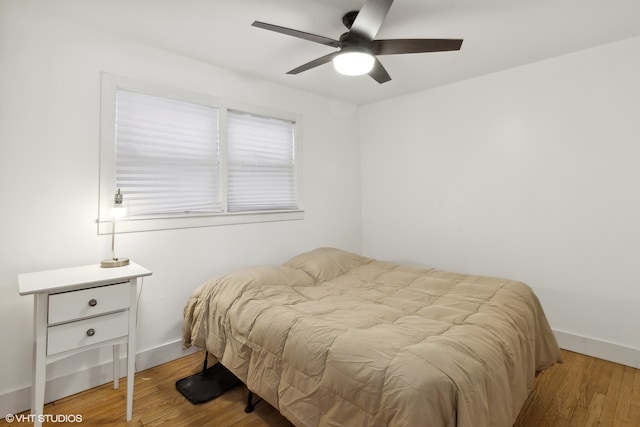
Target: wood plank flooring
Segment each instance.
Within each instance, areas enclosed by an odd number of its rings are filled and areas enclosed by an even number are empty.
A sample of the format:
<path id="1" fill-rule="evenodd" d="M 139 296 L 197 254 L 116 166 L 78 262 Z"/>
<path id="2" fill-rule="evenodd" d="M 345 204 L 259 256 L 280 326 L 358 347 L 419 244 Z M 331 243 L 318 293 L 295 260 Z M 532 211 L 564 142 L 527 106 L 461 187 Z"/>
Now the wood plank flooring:
<path id="1" fill-rule="evenodd" d="M 156 426 L 186 427 L 190 426 L 287 427 L 293 426 L 273 408 L 264 402 L 259 403 L 253 413 L 247 415 L 244 410 L 248 390 L 244 386 L 240 386 L 205 404 L 194 405 L 187 401 L 175 388 L 175 381 L 200 370 L 204 354 L 200 352 L 139 373 L 135 375 L 134 415 L 132 421 L 125 423 L 126 401 L 126 379 L 121 379 L 119 390 L 113 390 L 112 384 L 107 384 L 45 405 L 45 414 L 82 415 L 82 423 L 45 423 L 44 426 L 126 426 L 131 427 Z M 515 427 L 573 426 L 640 427 L 640 370 L 563 350 L 564 363 L 554 366 L 540 375 L 516 422 Z M 16 422 L 11 424 L 1 419 L 0 427 L 10 425 L 17 426 L 29 424 Z"/>

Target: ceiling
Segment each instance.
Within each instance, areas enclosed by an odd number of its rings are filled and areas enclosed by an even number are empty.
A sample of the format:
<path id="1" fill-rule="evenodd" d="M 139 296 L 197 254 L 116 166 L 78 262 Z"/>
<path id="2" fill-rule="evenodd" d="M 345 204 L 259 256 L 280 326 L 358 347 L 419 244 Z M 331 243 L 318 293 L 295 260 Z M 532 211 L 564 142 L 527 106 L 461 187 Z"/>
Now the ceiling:
<path id="1" fill-rule="evenodd" d="M 368 76 L 350 77 L 337 74 L 330 63 L 297 75 L 286 75 L 287 71 L 334 50 L 326 46 L 253 27 L 251 22 L 258 20 L 336 39 L 346 30 L 341 23 L 343 13 L 361 8 L 364 0 L 19 0 L 31 3 L 38 11 L 81 24 L 106 33 L 236 71 L 251 76 L 360 105 L 374 102 L 510 68 L 640 35 L 640 0 L 395 0 L 376 38 L 464 38 L 461 51 L 385 56 L 379 58 L 393 79 L 381 85 Z"/>

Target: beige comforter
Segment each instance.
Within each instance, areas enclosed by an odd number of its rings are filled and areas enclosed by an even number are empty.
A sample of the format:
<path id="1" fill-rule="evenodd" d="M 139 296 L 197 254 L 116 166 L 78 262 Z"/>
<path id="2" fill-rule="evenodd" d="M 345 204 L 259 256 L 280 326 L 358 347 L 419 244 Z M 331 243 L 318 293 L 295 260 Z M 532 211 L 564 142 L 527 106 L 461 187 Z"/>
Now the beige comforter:
<path id="1" fill-rule="evenodd" d="M 375 260 L 335 249 L 322 248 L 298 256 L 281 266 L 254 267 L 235 272 L 204 284 L 195 290 L 185 309 L 183 345 L 205 347 L 256 393 L 266 400 L 297 426 L 474 426 L 512 426 L 538 372 L 561 360 L 560 352 L 538 300 L 530 288 L 520 282 L 404 266 Z"/>

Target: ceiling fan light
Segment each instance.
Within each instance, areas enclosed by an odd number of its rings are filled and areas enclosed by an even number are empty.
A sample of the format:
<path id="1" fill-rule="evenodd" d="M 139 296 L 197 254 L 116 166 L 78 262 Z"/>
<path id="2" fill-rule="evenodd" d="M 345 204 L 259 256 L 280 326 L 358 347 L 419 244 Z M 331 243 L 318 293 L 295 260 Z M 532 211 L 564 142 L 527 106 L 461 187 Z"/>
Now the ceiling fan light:
<path id="1" fill-rule="evenodd" d="M 358 51 L 350 51 L 341 53 L 333 58 L 334 67 L 338 73 L 350 76 L 356 76 L 369 73 L 373 69 L 375 58 L 370 53 Z"/>

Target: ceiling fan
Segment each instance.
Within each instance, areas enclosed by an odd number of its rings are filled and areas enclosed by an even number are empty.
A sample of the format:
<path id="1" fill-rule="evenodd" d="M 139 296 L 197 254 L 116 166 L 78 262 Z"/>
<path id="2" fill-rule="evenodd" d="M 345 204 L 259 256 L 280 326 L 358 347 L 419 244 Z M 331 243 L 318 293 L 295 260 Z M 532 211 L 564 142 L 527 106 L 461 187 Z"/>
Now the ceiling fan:
<path id="1" fill-rule="evenodd" d="M 357 75 L 368 74 L 376 81 L 381 84 L 392 79 L 375 55 L 383 55 L 434 52 L 460 50 L 463 39 L 399 39 L 377 40 L 375 38 L 394 0 L 367 0 L 360 11 L 350 11 L 343 16 L 342 21 L 349 31 L 342 34 L 338 40 L 297 30 L 257 21 L 253 22 L 252 26 L 303 39 L 328 46 L 338 48 L 339 50 L 311 61 L 287 72 L 287 74 L 297 74 L 332 61 L 337 71 L 349 75 Z"/>

